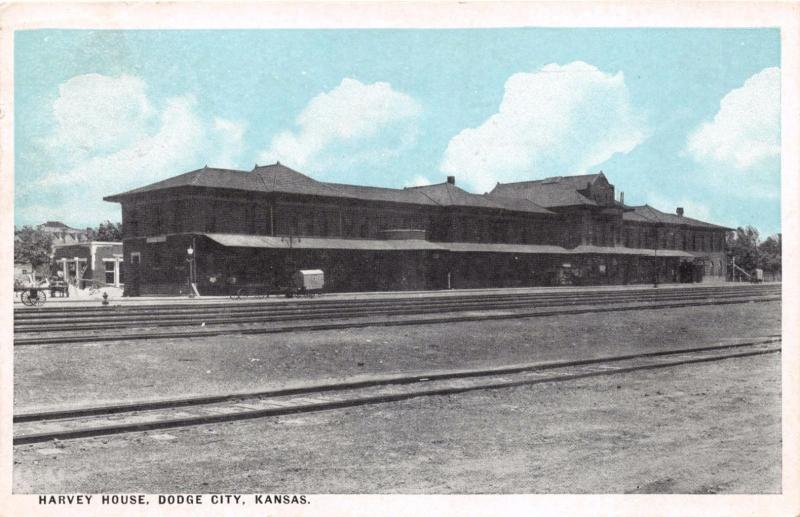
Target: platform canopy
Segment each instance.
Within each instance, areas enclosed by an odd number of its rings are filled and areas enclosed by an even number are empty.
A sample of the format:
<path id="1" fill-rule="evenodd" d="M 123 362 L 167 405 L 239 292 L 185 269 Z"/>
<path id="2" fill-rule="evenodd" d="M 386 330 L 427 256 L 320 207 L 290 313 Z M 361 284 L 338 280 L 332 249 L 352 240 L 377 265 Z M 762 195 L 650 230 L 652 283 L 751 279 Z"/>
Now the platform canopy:
<path id="1" fill-rule="evenodd" d="M 496 253 L 538 254 L 571 254 L 571 251 L 559 246 L 551 245 L 500 244 L 464 242 L 448 242 L 440 244 L 447 250 L 453 252 L 473 252 Z"/>
<path id="2" fill-rule="evenodd" d="M 446 249 L 435 243 L 418 239 L 406 239 L 382 240 L 321 238 L 317 237 L 288 237 L 249 235 L 227 234 L 206 233 L 205 236 L 226 247 L 239 247 L 285 249 L 324 249 L 394 251 L 413 250 L 431 250 L 442 251 Z"/>
<path id="3" fill-rule="evenodd" d="M 657 257 L 677 257 L 694 258 L 694 255 L 682 250 L 660 249 L 657 250 L 651 249 L 617 247 L 605 247 L 589 245 L 580 245 L 569 252 L 573 254 L 590 254 L 613 255 L 625 255 L 654 256 L 654 252 Z"/>
<path id="4" fill-rule="evenodd" d="M 226 247 L 236 247 L 282 249 L 324 249 L 394 251 L 419 251 L 423 250 L 444 251 L 459 253 L 506 253 L 529 254 L 582 255 L 624 255 L 672 257 L 694 258 L 694 255 L 682 250 L 648 249 L 583 245 L 570 249 L 552 245 L 539 245 L 461 242 L 432 242 L 420 239 L 391 239 L 381 240 L 308 237 L 297 237 L 204 233 L 206 237 Z"/>

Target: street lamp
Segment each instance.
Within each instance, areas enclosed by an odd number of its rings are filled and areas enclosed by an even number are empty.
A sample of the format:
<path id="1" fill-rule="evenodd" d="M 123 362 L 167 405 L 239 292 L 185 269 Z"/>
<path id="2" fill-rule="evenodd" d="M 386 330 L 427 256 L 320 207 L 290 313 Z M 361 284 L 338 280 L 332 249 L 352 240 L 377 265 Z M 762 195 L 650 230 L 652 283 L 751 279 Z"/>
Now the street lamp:
<path id="1" fill-rule="evenodd" d="M 655 223 L 654 228 L 654 252 L 653 275 L 653 280 L 654 288 L 658 288 L 658 260 L 657 255 L 659 234 L 658 229 L 659 225 Z"/>
<path id="2" fill-rule="evenodd" d="M 189 297 L 192 298 L 194 297 L 194 290 L 192 285 L 193 281 L 194 273 L 193 269 L 194 257 L 194 249 L 191 245 L 187 250 L 187 260 L 189 268 L 188 271 L 188 277 Z"/>
<path id="3" fill-rule="evenodd" d="M 294 273 L 295 262 L 293 249 L 295 243 L 301 243 L 302 239 L 294 234 L 293 228 L 290 228 L 290 234 L 287 236 L 281 237 L 281 242 L 288 244 L 288 259 L 290 271 L 290 275 Z"/>

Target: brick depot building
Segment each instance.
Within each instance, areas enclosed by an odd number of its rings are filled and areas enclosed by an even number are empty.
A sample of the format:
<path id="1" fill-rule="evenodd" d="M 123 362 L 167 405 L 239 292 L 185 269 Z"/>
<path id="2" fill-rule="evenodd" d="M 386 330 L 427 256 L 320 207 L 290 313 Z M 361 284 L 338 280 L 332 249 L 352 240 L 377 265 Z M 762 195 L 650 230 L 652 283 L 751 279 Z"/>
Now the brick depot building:
<path id="1" fill-rule="evenodd" d="M 224 294 L 246 286 L 287 286 L 292 272 L 299 269 L 324 269 L 328 291 L 411 290 L 510 286 L 649 283 L 699 281 L 703 276 L 725 278 L 725 228 L 684 216 L 680 208 L 672 215 L 648 206 L 628 206 L 616 198 L 614 188 L 602 173 L 497 185 L 490 194 L 476 195 L 457 187 L 453 176 L 442 184 L 400 189 L 359 186 L 320 182 L 278 163 L 247 172 L 206 167 L 103 199 L 122 204 L 124 267 L 127 295 L 179 294 L 189 292 L 190 257 L 199 294 Z"/>

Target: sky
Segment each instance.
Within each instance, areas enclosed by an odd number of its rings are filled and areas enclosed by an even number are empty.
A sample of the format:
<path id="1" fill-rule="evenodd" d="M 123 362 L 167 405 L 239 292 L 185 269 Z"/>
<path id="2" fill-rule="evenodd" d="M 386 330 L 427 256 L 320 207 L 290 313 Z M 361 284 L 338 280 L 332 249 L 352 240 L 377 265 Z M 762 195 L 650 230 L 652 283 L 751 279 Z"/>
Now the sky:
<path id="1" fill-rule="evenodd" d="M 248 30 L 164 31 L 31 30 L 15 32 L 15 225 L 57 220 L 78 228 L 121 219 L 120 206 L 101 198 L 206 166 L 247 170 L 277 161 L 322 181 L 392 187 L 439 183 L 454 174 L 458 186 L 475 193 L 489 192 L 497 183 L 602 171 L 630 205 L 647 204 L 671 213 L 681 205 L 687 216 L 732 227 L 754 225 L 764 237 L 780 231 L 780 37 L 778 29 L 517 29 L 411 30 Z"/>

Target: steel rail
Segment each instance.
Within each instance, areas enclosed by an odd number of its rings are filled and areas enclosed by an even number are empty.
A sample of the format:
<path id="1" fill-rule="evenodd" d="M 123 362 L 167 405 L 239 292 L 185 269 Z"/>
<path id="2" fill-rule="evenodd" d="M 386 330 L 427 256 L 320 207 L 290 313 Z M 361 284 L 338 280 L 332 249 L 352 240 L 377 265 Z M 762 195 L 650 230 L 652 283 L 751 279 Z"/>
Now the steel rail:
<path id="1" fill-rule="evenodd" d="M 184 329 L 180 331 L 165 332 L 110 333 L 86 335 L 64 335 L 15 338 L 13 346 L 28 346 L 54 344 L 77 344 L 97 342 L 165 339 L 201 338 L 229 334 L 256 335 L 293 332 L 333 330 L 354 328 L 400 326 L 476 321 L 483 321 L 608 312 L 661 309 L 711 305 L 724 305 L 761 302 L 780 301 L 780 296 L 766 296 L 757 298 L 748 297 L 744 298 L 671 302 L 656 302 L 645 305 L 605 306 L 590 305 L 540 311 L 510 312 L 491 314 L 452 315 L 439 317 L 362 321 L 325 322 L 316 324 L 272 327 L 250 327 L 206 329 L 202 330 Z M 432 311 L 439 314 L 444 311 Z"/>
<path id="2" fill-rule="evenodd" d="M 709 346 L 571 361 L 530 364 L 517 364 L 496 368 L 430 372 L 380 377 L 365 381 L 333 383 L 277 390 L 123 404 L 108 406 L 75 408 L 36 413 L 22 413 L 14 416 L 14 423 L 24 431 L 14 433 L 13 444 L 18 445 L 159 429 L 182 427 L 390 402 L 419 397 L 461 393 L 476 390 L 493 389 L 610 375 L 781 352 L 781 346 L 769 346 L 780 341 L 779 337 L 743 343 L 723 343 Z M 97 420 L 110 415 L 125 415 L 134 421 L 94 424 Z M 415 388 L 418 383 L 425 383 L 422 389 Z M 26 423 L 30 424 L 27 433 L 24 432 Z M 140 412 L 153 412 L 150 416 Z M 169 411 L 177 411 L 173 417 Z"/>
<path id="3" fill-rule="evenodd" d="M 70 318 L 106 318 L 110 316 L 124 318 L 132 318 L 157 314 L 189 316 L 193 315 L 222 314 L 247 314 L 256 312 L 273 313 L 354 308 L 418 306 L 422 304 L 434 306 L 441 305 L 479 303 L 491 303 L 507 301 L 526 301 L 530 302 L 569 299 L 588 299 L 638 296 L 644 298 L 656 298 L 666 296 L 679 296 L 738 295 L 781 292 L 780 286 L 763 289 L 733 289 L 729 288 L 678 290 L 598 292 L 578 293 L 539 293 L 516 296 L 512 295 L 485 297 L 467 297 L 405 298 L 377 301 L 359 300 L 347 300 L 327 301 L 323 304 L 304 304 L 282 303 L 221 306 L 198 306 L 187 308 L 176 307 L 172 305 L 151 305 L 132 307 L 113 306 L 103 307 L 96 306 L 70 307 L 63 311 L 57 308 L 39 312 L 35 309 L 21 313 L 15 312 L 15 321 L 21 324 L 28 324 L 32 321 L 58 321 Z"/>
<path id="4" fill-rule="evenodd" d="M 15 322 L 14 333 L 79 330 L 102 330 L 141 326 L 153 327 L 158 326 L 177 326 L 203 322 L 207 325 L 280 321 L 286 321 L 294 319 L 319 319 L 352 316 L 395 314 L 417 314 L 429 312 L 452 312 L 470 310 L 489 310 L 522 307 L 544 307 L 564 305 L 576 305 L 580 303 L 624 303 L 632 301 L 649 302 L 677 299 L 726 299 L 740 297 L 748 297 L 763 293 L 725 292 L 708 294 L 688 293 L 669 293 L 655 297 L 645 297 L 634 295 L 609 297 L 579 298 L 566 297 L 543 300 L 517 300 L 511 299 L 494 302 L 454 302 L 450 304 L 432 304 L 422 303 L 415 306 L 353 307 L 347 306 L 336 309 L 285 310 L 267 311 L 261 310 L 233 313 L 210 313 L 199 315 L 184 315 L 159 311 L 148 315 L 140 314 L 133 316 L 108 314 L 104 317 L 88 316 L 77 316 L 55 320 Z"/>
<path id="5" fill-rule="evenodd" d="M 471 301 L 486 302 L 508 299 L 543 299 L 573 297 L 620 296 L 635 294 L 659 296 L 668 293 L 680 292 L 690 294 L 729 292 L 755 292 L 780 290 L 782 286 L 778 285 L 744 286 L 740 287 L 730 286 L 695 288 L 634 289 L 617 291 L 605 290 L 524 293 L 511 293 L 476 295 L 463 295 L 455 294 L 394 298 L 364 299 L 320 299 L 247 302 L 178 304 L 163 305 L 155 304 L 127 306 L 87 307 L 46 307 L 26 309 L 17 308 L 14 312 L 16 320 L 40 319 L 76 313 L 81 314 L 93 313 L 106 316 L 110 313 L 121 314 L 150 313 L 154 311 L 166 311 L 184 314 L 213 312 L 218 310 L 231 311 L 262 309 L 273 311 L 282 309 L 301 308 L 306 309 L 330 306 L 338 307 L 349 306 L 365 307 L 390 304 L 395 306 L 425 303 L 451 303 L 455 301 Z"/>

